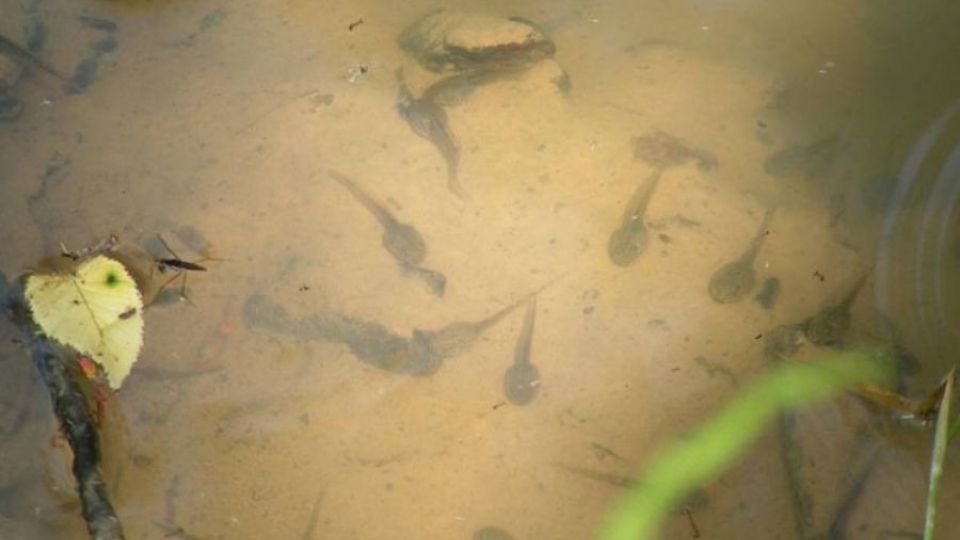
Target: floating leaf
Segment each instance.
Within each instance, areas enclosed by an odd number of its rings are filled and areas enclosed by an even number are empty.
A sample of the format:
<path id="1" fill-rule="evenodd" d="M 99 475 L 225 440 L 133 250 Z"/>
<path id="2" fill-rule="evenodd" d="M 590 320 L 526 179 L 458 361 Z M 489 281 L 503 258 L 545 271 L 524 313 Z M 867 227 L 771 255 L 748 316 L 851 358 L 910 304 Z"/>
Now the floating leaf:
<path id="1" fill-rule="evenodd" d="M 124 266 L 117 261 L 101 255 L 79 265 L 73 274 L 32 275 L 28 277 L 25 291 L 35 321 L 46 335 L 91 357 L 105 370 L 111 388 L 118 389 L 136 361 L 143 342 L 142 298 L 136 284 Z"/>

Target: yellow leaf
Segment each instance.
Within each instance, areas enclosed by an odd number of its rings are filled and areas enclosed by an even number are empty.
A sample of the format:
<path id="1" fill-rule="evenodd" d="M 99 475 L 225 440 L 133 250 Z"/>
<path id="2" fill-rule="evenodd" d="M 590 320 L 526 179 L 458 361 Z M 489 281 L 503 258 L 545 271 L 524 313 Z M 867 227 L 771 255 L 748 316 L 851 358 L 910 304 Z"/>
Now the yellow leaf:
<path id="1" fill-rule="evenodd" d="M 25 292 L 35 321 L 47 336 L 90 356 L 105 370 L 111 388 L 118 389 L 136 361 L 142 346 L 143 337 L 142 298 L 136 284 L 124 266 L 117 261 L 101 255 L 82 263 L 73 274 L 32 275 L 28 277 Z"/>

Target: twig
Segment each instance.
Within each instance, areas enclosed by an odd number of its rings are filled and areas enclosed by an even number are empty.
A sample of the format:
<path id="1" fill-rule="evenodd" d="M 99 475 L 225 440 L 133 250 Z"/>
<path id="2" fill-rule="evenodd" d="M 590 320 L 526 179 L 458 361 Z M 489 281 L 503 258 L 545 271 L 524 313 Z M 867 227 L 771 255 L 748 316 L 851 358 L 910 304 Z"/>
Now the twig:
<path id="1" fill-rule="evenodd" d="M 82 513 L 92 540 L 119 540 L 124 538 L 120 522 L 109 500 L 100 469 L 100 457 L 99 436 L 82 394 L 68 372 L 66 362 L 73 361 L 68 351 L 43 336 L 34 340 L 31 346 L 31 354 L 34 362 L 40 372 L 49 392 L 55 413 L 61 423 L 61 428 L 74 454 L 73 471 L 82 505 Z"/>
<path id="2" fill-rule="evenodd" d="M 109 500 L 100 468 L 99 434 L 84 397 L 70 370 L 76 353 L 42 335 L 31 317 L 23 292 L 22 279 L 9 285 L 0 273 L 0 309 L 21 329 L 24 343 L 29 343 L 32 359 L 41 375 L 50 396 L 54 411 L 61 424 L 61 429 L 74 455 L 73 471 L 82 508 L 82 513 L 92 540 L 124 540 L 121 524 Z"/>
<path id="3" fill-rule="evenodd" d="M 115 234 L 110 234 L 109 236 L 93 245 L 76 250 L 68 250 L 64 243 L 60 241 L 61 256 L 75 261 L 88 256 L 113 251 L 119 242 L 119 237 Z"/>
<path id="4" fill-rule="evenodd" d="M 692 538 L 696 539 L 701 537 L 700 532 L 694 519 L 691 511 L 688 506 L 683 508 L 683 512 L 687 517 L 691 528 L 692 534 Z"/>

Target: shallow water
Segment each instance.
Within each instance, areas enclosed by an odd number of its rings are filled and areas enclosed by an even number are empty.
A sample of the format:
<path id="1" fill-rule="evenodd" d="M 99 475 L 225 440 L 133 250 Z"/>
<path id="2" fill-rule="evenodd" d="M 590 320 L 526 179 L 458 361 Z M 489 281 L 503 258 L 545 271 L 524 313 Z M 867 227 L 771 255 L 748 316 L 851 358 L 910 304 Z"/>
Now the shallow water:
<path id="1" fill-rule="evenodd" d="M 761 335 L 836 303 L 862 274 L 871 274 L 852 308 L 851 343 L 881 343 L 894 337 L 915 355 L 921 370 L 903 380 L 908 394 L 920 397 L 945 375 L 960 339 L 959 171 L 960 75 L 954 68 L 958 8 L 951 2 L 812 2 L 776 7 L 763 2 L 487 2 L 484 12 L 535 20 L 556 43 L 556 57 L 479 87 L 445 113 L 460 146 L 458 174 L 464 198 L 447 190 L 447 162 L 431 141 L 418 136 L 397 112 L 398 68 L 416 96 L 436 80 L 396 45 L 402 29 L 438 6 L 434 2 L 78 2 L 0 0 L 0 34 L 23 45 L 43 38 L 35 53 L 70 83 L 31 68 L 7 93 L 24 104 L 18 119 L 0 124 L 0 270 L 11 277 L 34 268 L 43 257 L 118 233 L 153 291 L 167 276 L 152 270 L 151 257 L 165 257 L 157 232 L 187 261 L 215 256 L 185 283 L 190 304 L 169 293 L 146 312 L 146 349 L 121 391 L 109 403 L 103 437 L 108 483 L 128 538 L 466 539 L 487 526 L 521 539 L 590 539 L 624 488 L 572 470 L 624 477 L 636 474 L 659 446 L 690 429 L 767 367 Z M 690 512 L 704 538 L 803 538 L 843 520 L 848 538 L 888 538 L 921 531 L 930 431 L 897 425 L 850 398 L 799 417 L 794 428 L 811 520 L 798 526 L 775 426 L 739 465 L 708 486 Z M 45 391 L 17 346 L 3 339 L 0 404 L 0 531 L 11 537 L 86 537 Z M 757 285 L 775 276 L 781 288 L 769 310 L 750 294 L 734 304 L 716 305 L 706 291 L 711 274 L 743 251 L 769 208 L 777 209 L 755 263 Z M 347 176 L 424 239 L 426 254 L 419 266 L 446 276 L 440 296 L 385 249 L 382 225 L 328 170 Z M 658 169 L 661 177 L 644 215 L 650 244 L 629 266 L 612 264 L 607 245 L 638 185 Z M 523 324 L 527 297 L 540 289 L 530 358 L 542 378 L 533 401 L 511 405 L 502 390 Z M 711 168 L 636 155 L 633 140 L 659 130 L 683 142 L 659 152 L 705 151 L 717 161 Z M 960 502 L 957 461 L 948 459 L 938 527 L 955 530 Z M 874 466 L 849 517 L 837 520 L 841 498 L 866 464 Z M 667 521 L 662 538 L 691 538 L 690 520 L 680 512 Z M 555 82 L 566 72 L 570 91 Z"/>

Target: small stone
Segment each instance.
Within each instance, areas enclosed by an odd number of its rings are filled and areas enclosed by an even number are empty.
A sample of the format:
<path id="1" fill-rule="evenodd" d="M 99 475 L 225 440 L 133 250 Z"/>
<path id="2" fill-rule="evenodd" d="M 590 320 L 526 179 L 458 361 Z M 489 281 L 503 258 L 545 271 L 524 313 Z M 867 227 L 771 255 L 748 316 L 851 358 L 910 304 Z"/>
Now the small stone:
<path id="1" fill-rule="evenodd" d="M 399 41 L 400 46 L 418 60 L 423 67 L 435 72 L 470 69 L 491 64 L 522 66 L 553 56 L 555 47 L 545 34 L 531 22 L 518 18 L 504 18 L 483 14 L 440 10 L 430 14 L 414 23 L 401 34 Z"/>

